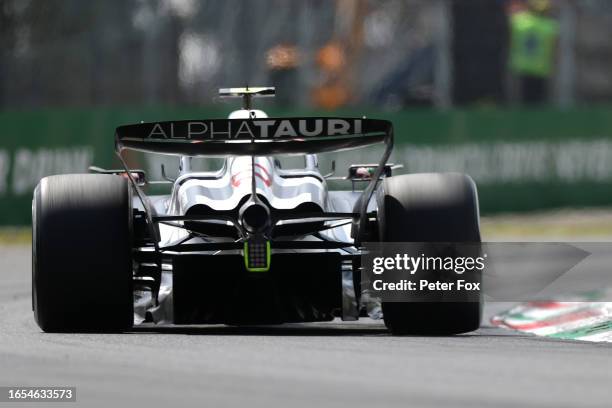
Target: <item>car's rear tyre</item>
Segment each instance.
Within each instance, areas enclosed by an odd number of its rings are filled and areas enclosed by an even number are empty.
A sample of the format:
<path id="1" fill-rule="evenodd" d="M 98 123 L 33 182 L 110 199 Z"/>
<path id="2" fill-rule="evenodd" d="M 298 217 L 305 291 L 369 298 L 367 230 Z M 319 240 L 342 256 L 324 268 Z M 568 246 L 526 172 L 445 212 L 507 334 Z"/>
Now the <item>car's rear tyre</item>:
<path id="1" fill-rule="evenodd" d="M 132 211 L 130 190 L 126 180 L 118 176 L 109 175 L 80 174 L 52 176 L 42 179 L 35 190 L 33 199 L 32 276 L 32 301 L 35 318 L 41 329 L 47 332 L 88 332 L 123 331 L 133 326 L 132 228 Z"/>
<path id="2" fill-rule="evenodd" d="M 384 180 L 377 196 L 379 211 L 379 233 L 381 242 L 480 242 L 478 198 L 475 184 L 469 176 L 456 173 L 444 173 L 442 174 L 414 174 L 391 177 Z M 479 327 L 482 307 L 479 294 L 471 297 L 468 301 L 449 302 L 438 299 L 434 301 L 392 302 L 383 302 L 382 307 L 385 324 L 393 334 L 432 334 L 445 335 L 462 333 L 475 330 Z"/>

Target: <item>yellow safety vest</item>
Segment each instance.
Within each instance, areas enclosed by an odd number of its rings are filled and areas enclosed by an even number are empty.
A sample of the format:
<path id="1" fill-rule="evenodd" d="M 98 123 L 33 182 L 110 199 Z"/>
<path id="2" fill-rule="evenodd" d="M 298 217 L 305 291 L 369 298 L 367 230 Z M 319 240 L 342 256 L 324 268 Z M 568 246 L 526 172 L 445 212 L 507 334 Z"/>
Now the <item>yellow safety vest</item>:
<path id="1" fill-rule="evenodd" d="M 551 18 L 527 11 L 513 14 L 511 18 L 511 40 L 510 67 L 513 72 L 517 74 L 538 76 L 543 77 L 549 77 L 553 70 L 555 54 L 555 45 L 559 30 L 558 23 Z"/>

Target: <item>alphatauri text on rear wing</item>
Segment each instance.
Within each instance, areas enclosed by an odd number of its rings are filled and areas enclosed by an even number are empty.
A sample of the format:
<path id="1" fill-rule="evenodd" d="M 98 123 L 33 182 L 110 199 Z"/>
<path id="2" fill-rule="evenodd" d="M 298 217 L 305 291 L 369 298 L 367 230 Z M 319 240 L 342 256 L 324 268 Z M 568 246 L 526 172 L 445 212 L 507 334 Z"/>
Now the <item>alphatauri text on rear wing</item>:
<path id="1" fill-rule="evenodd" d="M 308 154 L 356 148 L 378 143 L 391 144 L 392 132 L 392 122 L 383 120 L 356 118 L 333 118 L 276 118 L 254 119 L 211 119 L 144 123 L 117 127 L 116 133 L 116 147 L 118 152 L 128 149 L 154 153 L 195 156 L 264 156 L 284 154 Z"/>

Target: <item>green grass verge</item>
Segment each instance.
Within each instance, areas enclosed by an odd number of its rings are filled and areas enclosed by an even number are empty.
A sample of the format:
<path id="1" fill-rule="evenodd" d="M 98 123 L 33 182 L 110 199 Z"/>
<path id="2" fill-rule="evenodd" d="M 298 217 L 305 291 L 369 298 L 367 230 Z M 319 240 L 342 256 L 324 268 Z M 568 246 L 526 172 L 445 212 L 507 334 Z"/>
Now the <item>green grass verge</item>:
<path id="1" fill-rule="evenodd" d="M 0 245 L 23 245 L 31 243 L 31 227 L 5 227 L 0 229 Z"/>
<path id="2" fill-rule="evenodd" d="M 612 237 L 612 212 L 608 209 L 590 209 L 588 210 L 563 210 L 523 214 L 514 214 L 486 217 L 482 217 L 481 228 L 484 239 L 502 236 L 521 238 L 537 237 L 544 238 L 548 237 L 557 239 L 562 238 L 573 239 L 590 238 L 601 238 Z"/>

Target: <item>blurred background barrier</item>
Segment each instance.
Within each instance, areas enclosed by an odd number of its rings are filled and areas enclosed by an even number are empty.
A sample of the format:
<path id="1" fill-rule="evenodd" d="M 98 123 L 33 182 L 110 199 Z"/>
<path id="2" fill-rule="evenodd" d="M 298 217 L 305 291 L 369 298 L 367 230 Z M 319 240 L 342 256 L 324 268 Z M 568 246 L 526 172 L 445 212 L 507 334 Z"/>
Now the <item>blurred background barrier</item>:
<path id="1" fill-rule="evenodd" d="M 364 115 L 393 119 L 398 142 L 392 161 L 405 164 L 407 171 L 461 171 L 472 175 L 479 185 L 483 212 L 527 211 L 558 207 L 610 206 L 612 202 L 612 1 L 602 0 L 305 0 L 289 4 L 283 0 L 260 0 L 256 3 L 207 0 L 0 0 L 0 225 L 28 225 L 32 190 L 44 175 L 85 171 L 90 164 L 114 168 L 113 132 L 116 125 L 146 121 L 226 116 L 236 105 L 215 100 L 218 87 L 251 85 L 277 86 L 276 100 L 262 102 L 261 107 L 273 115 Z M 352 162 L 372 162 L 380 153 L 374 148 L 352 153 L 322 156 L 321 165 L 326 167 L 335 158 L 340 173 Z M 148 169 L 153 179 L 159 179 L 161 162 L 175 170 L 177 160 L 166 157 L 145 158 L 135 154 L 129 157 L 130 164 Z M 202 169 L 217 166 L 212 162 L 201 164 Z"/>
<path id="2" fill-rule="evenodd" d="M 483 214 L 512 211 L 526 211 L 558 207 L 607 206 L 612 202 L 612 116 L 608 107 L 559 111 L 554 109 L 476 110 L 466 109 L 447 111 L 416 110 L 397 112 L 368 111 L 351 109 L 336 111 L 337 115 L 378 117 L 393 120 L 397 143 L 391 161 L 404 164 L 408 172 L 458 171 L 470 174 L 478 183 Z M 30 204 L 33 188 L 44 175 L 87 171 L 89 165 L 117 168 L 119 164 L 114 155 L 114 128 L 121 124 L 160 120 L 224 117 L 232 106 L 221 106 L 214 109 L 190 108 L 93 109 L 85 110 L 44 110 L 33 112 L 1 112 L 0 119 L 2 126 L 2 141 L 0 148 L 0 225 L 20 225 L 30 223 Z M 378 147 L 348 152 L 323 155 L 321 159 L 322 171 L 327 171 L 332 160 L 336 160 L 337 174 L 344 174 L 352 163 L 375 163 L 382 152 Z M 160 179 L 160 164 L 164 162 L 171 173 L 178 167 L 178 159 L 169 157 L 130 155 L 129 160 L 132 167 L 144 167 L 153 179 Z M 268 112 L 274 116 L 297 115 L 330 115 L 321 111 L 285 111 L 273 108 Z"/>

